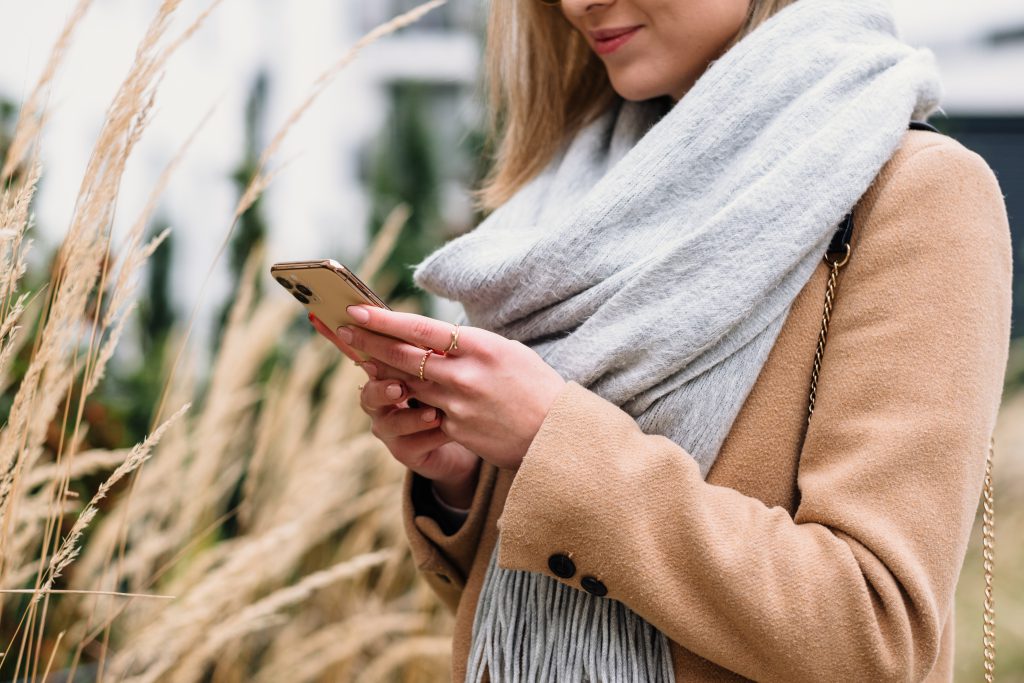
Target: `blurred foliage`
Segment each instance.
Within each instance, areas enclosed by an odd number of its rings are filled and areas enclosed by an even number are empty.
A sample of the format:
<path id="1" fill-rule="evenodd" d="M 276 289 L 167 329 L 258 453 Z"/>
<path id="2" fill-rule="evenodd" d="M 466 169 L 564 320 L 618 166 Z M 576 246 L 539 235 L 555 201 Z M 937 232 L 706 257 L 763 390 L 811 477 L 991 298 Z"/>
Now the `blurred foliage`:
<path id="1" fill-rule="evenodd" d="M 472 162 L 472 169 L 468 184 L 470 188 L 478 189 L 493 164 L 494 147 L 483 128 L 473 128 L 468 130 L 463 140 L 464 147 L 469 158 Z M 474 203 L 471 225 L 475 225 L 485 219 L 488 213 L 484 211 Z"/>
<path id="2" fill-rule="evenodd" d="M 119 364 L 113 366 L 104 384 L 100 386 L 102 400 L 109 403 L 114 410 L 114 415 L 123 423 L 127 438 L 124 443 L 137 443 L 149 432 L 154 410 L 159 403 L 165 380 L 169 336 L 178 321 L 171 294 L 171 280 L 175 251 L 175 239 L 172 231 L 149 259 L 145 273 L 145 280 L 135 324 L 139 346 L 141 362 L 127 365 Z M 146 239 L 152 238 L 167 227 L 166 219 L 158 219 Z"/>
<path id="3" fill-rule="evenodd" d="M 12 141 L 13 129 L 17 119 L 18 109 L 15 103 L 7 99 L 0 97 L 0 159 L 6 158 L 6 153 Z"/>
<path id="4" fill-rule="evenodd" d="M 243 268 L 250 253 L 259 245 L 263 243 L 267 234 L 267 222 L 263 214 L 264 198 L 262 192 L 254 202 L 239 218 L 235 226 L 227 248 L 228 264 L 231 281 L 228 297 L 222 305 L 214 333 L 214 346 L 218 346 L 232 302 L 233 294 L 237 291 Z M 266 71 L 260 71 L 250 87 L 245 110 L 244 128 L 245 132 L 243 155 L 232 176 L 240 198 L 258 171 L 259 156 L 263 147 L 262 134 L 267 106 L 269 81 Z M 262 294 L 262 279 L 256 279 L 256 298 Z"/>
<path id="5" fill-rule="evenodd" d="M 1007 366 L 1004 384 L 1004 396 L 1010 396 L 1020 391 L 1024 391 L 1024 336 L 1012 339 L 1010 343 Z"/>
<path id="6" fill-rule="evenodd" d="M 401 202 L 410 206 L 411 214 L 395 247 L 386 260 L 377 277 L 378 293 L 388 301 L 412 296 L 422 308 L 427 306 L 428 300 L 412 281 L 411 272 L 406 266 L 418 262 L 441 241 L 442 228 L 441 224 L 438 155 L 424 115 L 429 95 L 425 84 L 399 80 L 390 85 L 391 111 L 375 150 L 370 179 L 371 209 L 369 232 L 371 239 L 378 233 L 390 211 Z"/>
<path id="7" fill-rule="evenodd" d="M 432 315 L 433 303 L 412 281 L 412 268 L 447 240 L 479 223 L 486 216 L 473 205 L 465 217 L 454 217 L 460 224 L 452 225 L 443 208 L 443 190 L 445 183 L 457 182 L 465 189 L 478 187 L 490 167 L 491 151 L 483 129 L 475 122 L 450 118 L 461 113 L 460 104 L 463 93 L 459 85 L 397 80 L 388 85 L 391 104 L 388 119 L 371 151 L 366 174 L 371 198 L 371 212 L 368 233 L 371 239 L 376 236 L 390 211 L 401 202 L 411 207 L 411 214 L 396 245 L 377 276 L 376 286 L 380 294 L 390 300 L 412 299 L 428 315 Z"/>

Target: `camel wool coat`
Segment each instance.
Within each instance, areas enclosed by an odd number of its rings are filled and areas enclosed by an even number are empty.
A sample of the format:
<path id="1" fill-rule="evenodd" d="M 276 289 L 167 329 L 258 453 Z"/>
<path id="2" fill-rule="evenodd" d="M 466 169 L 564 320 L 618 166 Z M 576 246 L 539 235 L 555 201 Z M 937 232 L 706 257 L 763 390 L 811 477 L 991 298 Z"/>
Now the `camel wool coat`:
<path id="1" fill-rule="evenodd" d="M 452 680 L 464 679 L 475 610 L 491 550 L 501 533 L 500 566 L 543 573 L 581 591 L 581 578 L 594 577 L 607 587 L 606 598 L 620 601 L 669 636 L 677 681 L 951 681 L 954 647 L 954 596 L 981 490 L 986 455 L 1001 399 L 1010 335 L 1012 252 L 1006 206 L 995 174 L 981 157 L 948 136 L 911 129 L 855 208 L 851 258 L 840 271 L 812 418 L 807 423 L 809 391 L 829 269 L 823 260 L 798 297 L 706 480 L 685 450 L 664 436 L 644 434 L 628 413 L 571 380 L 558 395 L 516 472 L 483 463 L 468 516 L 457 529 L 443 527 L 428 481 L 407 469 L 401 506 L 414 564 L 454 616 Z M 567 579 L 552 573 L 547 560 L 557 554 L 569 556 L 576 571 Z"/>

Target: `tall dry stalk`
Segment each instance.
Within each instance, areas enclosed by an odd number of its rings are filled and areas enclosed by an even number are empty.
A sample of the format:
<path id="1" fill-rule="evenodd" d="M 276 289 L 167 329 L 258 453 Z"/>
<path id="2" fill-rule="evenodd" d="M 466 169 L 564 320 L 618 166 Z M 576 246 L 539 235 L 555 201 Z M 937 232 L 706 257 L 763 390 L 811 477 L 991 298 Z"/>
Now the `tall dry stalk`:
<path id="1" fill-rule="evenodd" d="M 68 229 L 55 261 L 27 369 L 21 378 L 0 436 L 0 586 L 29 578 L 34 564 L 34 595 L 13 634 L 18 648 L 4 648 L 3 664 L 14 656 L 14 676 L 37 676 L 53 582 L 79 553 L 83 533 L 97 513 L 96 503 L 124 476 L 141 465 L 162 433 L 164 425 L 129 454 L 81 512 L 65 537 L 61 538 L 75 456 L 81 441 L 84 404 L 102 377 L 134 305 L 130 301 L 140 267 L 165 235 L 143 245 L 134 230 L 119 259 L 111 251 L 110 230 L 125 164 L 149 122 L 161 70 L 172 51 L 159 47 L 178 1 L 164 1 L 141 42 L 128 73 L 112 101 L 90 157 Z M 38 153 L 45 115 L 42 103 L 76 26 L 90 5 L 84 0 L 78 4 L 61 33 L 39 81 L 22 110 L 0 177 L 6 182 L 0 210 L 4 232 L 0 246 L 0 264 L 5 267 L 0 289 L 0 377 L 5 377 L 28 292 L 14 297 L 25 269 L 26 233 L 32 223 L 28 211 L 40 173 Z M 61 426 L 61 442 L 53 454 L 43 446 L 47 428 L 55 422 Z M 28 486 L 39 468 L 48 472 L 43 486 Z M 109 273 L 119 268 L 118 278 L 108 283 Z M 24 513 L 46 507 L 48 514 Z"/>
<path id="2" fill-rule="evenodd" d="M 431 677 L 446 667 L 445 649 L 429 635 L 447 629 L 451 620 L 411 567 L 397 504 L 403 470 L 369 432 L 354 389 L 363 373 L 318 337 L 288 331 L 298 313 L 289 299 L 256 300 L 254 283 L 267 266 L 258 251 L 250 258 L 203 395 L 192 395 L 201 381 L 186 350 L 195 311 L 178 343 L 150 436 L 135 448 L 82 452 L 84 402 L 99 386 L 134 307 L 137 275 L 167 232 L 146 243 L 141 239 L 168 181 L 196 134 L 191 135 L 168 165 L 122 243 L 112 248 L 111 227 L 126 163 L 149 124 L 164 66 L 221 1 L 214 0 L 176 37 L 168 29 L 181 0 L 162 1 L 109 108 L 91 155 L 45 296 L 19 290 L 29 246 L 30 203 L 42 171 L 38 158 L 49 90 L 74 31 L 91 2 L 79 1 L 19 119 L 10 153 L 0 170 L 6 185 L 0 204 L 0 389 L 9 385 L 12 356 L 29 343 L 31 354 L 0 435 L 0 590 L 33 589 L 0 662 L 18 678 L 36 679 L 55 668 L 93 662 L 95 677 L 144 681 L 240 680 L 267 679 L 301 661 L 299 680 L 346 680 L 369 667 L 388 672 L 420 651 Z M 410 24 L 445 0 L 432 0 L 371 31 L 323 72 L 273 137 L 232 216 L 218 259 L 236 222 L 282 168 L 269 168 L 288 131 L 343 68 L 369 43 Z M 408 215 L 402 206 L 387 221 L 359 273 L 370 281 Z M 352 635 L 334 651 L 296 660 L 293 649 L 268 647 L 268 641 L 309 645 L 341 631 Z M 85 504 L 75 499 L 70 484 L 87 475 L 113 470 Z M 258 375 L 285 338 L 295 359 L 278 366 L 267 384 Z M 20 320 L 38 303 L 39 331 L 32 339 L 23 334 Z M 163 405 L 186 406 L 194 399 L 200 409 L 162 419 Z M 54 451 L 45 446 L 46 429 L 59 424 L 62 442 Z M 102 514 L 97 504 L 130 476 L 132 488 L 109 499 Z M 171 602 L 132 597 L 155 592 L 177 597 Z M 69 589 L 50 605 L 60 581 Z M 5 616 L 15 607 L 0 593 Z"/>

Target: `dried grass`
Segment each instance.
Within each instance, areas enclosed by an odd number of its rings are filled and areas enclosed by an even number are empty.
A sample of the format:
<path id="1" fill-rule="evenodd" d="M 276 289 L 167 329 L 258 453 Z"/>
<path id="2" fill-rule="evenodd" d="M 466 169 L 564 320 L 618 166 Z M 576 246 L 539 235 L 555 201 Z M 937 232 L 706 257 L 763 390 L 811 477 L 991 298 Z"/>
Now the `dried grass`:
<path id="1" fill-rule="evenodd" d="M 424 584 L 415 581 L 396 503 L 404 471 L 369 432 L 354 391 L 363 371 L 339 359 L 336 349 L 313 335 L 298 343 L 293 361 L 276 366 L 268 383 L 259 375 L 298 313 L 288 299 L 256 300 L 255 281 L 266 270 L 262 253 L 254 253 L 248 262 L 208 379 L 198 377 L 186 344 L 195 315 L 177 339 L 151 435 L 133 448 L 85 451 L 84 400 L 99 387 L 135 306 L 137 275 L 168 233 L 142 240 L 169 179 L 208 118 L 204 118 L 167 165 L 116 251 L 111 242 L 111 227 L 125 165 L 150 121 L 164 66 L 220 3 L 214 0 L 177 36 L 169 36 L 170 20 L 181 0 L 164 0 L 145 33 L 97 137 L 44 298 L 20 290 L 31 229 L 30 205 L 42 171 L 37 156 L 53 79 L 90 1 L 81 0 L 59 36 L 43 74 L 25 104 L 0 175 L 7 186 L 0 200 L 0 389 L 10 386 L 9 366 L 14 354 L 30 347 L 29 368 L 18 381 L 0 443 L 0 606 L 19 620 L 0 667 L 9 665 L 15 678 L 37 678 L 54 669 L 94 662 L 96 677 L 138 681 L 275 680 L 275 673 L 300 669 L 298 680 L 335 679 L 339 671 L 354 673 L 368 666 L 389 672 L 418 652 L 434 664 L 444 661 L 443 638 L 414 639 L 450 627 L 450 618 Z M 235 208 L 221 251 L 238 219 L 283 167 L 268 167 L 288 132 L 337 74 L 364 46 L 414 21 L 444 0 L 432 0 L 371 31 L 324 71 L 275 134 L 260 159 L 258 172 Z M 391 214 L 359 272 L 370 281 L 409 214 L 402 206 Z M 71 492 L 70 483 L 110 471 L 85 504 Z M 32 337 L 22 334 L 21 320 L 30 312 L 39 317 L 39 332 Z M 64 436 L 56 451 L 47 447 L 43 437 L 54 423 Z M 164 420 L 164 405 L 185 406 Z M 138 599 L 155 595 L 176 595 L 172 601 Z M 28 592 L 27 606 L 10 600 Z M 341 633 L 347 641 L 322 648 Z M 269 643 L 294 643 L 294 648 L 270 647 Z M 111 496 L 129 478 L 129 490 Z M 393 649 L 412 636 L 410 648 Z M 65 516 L 77 515 L 65 532 Z M 183 412 L 194 399 L 199 409 Z"/>

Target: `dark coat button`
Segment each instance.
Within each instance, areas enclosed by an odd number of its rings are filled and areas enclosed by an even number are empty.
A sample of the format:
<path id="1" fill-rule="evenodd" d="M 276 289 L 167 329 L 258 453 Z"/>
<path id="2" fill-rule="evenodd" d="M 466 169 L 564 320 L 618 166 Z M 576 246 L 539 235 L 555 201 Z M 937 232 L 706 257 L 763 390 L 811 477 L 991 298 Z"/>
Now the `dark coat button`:
<path id="1" fill-rule="evenodd" d="M 568 556 L 558 553 L 550 556 L 548 560 L 548 565 L 551 571 L 556 575 L 562 578 L 571 578 L 575 573 L 576 569 L 572 560 Z"/>
<path id="2" fill-rule="evenodd" d="M 441 580 L 446 583 L 451 583 L 451 579 L 446 575 L 440 572 L 436 572 L 436 576 Z"/>
<path id="3" fill-rule="evenodd" d="M 603 596 L 607 594 L 607 588 L 601 581 L 591 576 L 584 576 L 581 580 L 581 586 L 590 593 L 597 596 Z"/>

